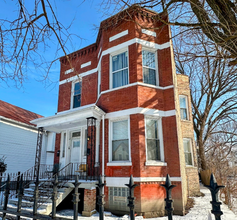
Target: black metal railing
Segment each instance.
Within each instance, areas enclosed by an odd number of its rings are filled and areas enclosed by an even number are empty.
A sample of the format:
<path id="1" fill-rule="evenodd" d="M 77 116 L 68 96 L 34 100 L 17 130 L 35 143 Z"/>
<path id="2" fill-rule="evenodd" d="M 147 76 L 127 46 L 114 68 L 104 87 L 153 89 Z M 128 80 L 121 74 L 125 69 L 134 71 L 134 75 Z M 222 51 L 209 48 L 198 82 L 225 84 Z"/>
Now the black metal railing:
<path id="1" fill-rule="evenodd" d="M 21 212 L 21 205 L 23 193 L 22 183 L 22 179 L 21 177 L 20 189 L 18 193 L 18 206 L 17 211 L 9 208 L 9 211 L 7 205 L 9 197 L 10 177 L 8 179 L 5 191 L 5 195 L 3 208 L 0 208 L 0 212 L 3 212 L 3 220 L 6 219 L 6 213 L 13 214 L 19 216 L 33 217 L 35 219 L 40 219 L 41 217 L 45 219 L 55 218 L 56 214 L 56 196 L 58 191 L 59 183 L 58 179 L 58 175 L 61 170 L 59 172 L 53 175 L 52 183 L 53 185 L 53 190 L 51 193 L 50 197 L 52 200 L 52 216 L 50 217 L 45 215 L 41 215 L 37 214 L 37 210 L 39 206 L 35 206 L 38 198 L 38 190 L 39 180 L 36 181 L 36 189 L 34 195 L 34 204 L 33 213 L 24 211 L 24 213 Z M 218 190 L 224 186 L 218 186 L 215 179 L 212 173 L 210 180 L 210 185 L 206 187 L 210 190 L 212 195 L 212 199 L 211 203 L 213 207 L 212 210 L 212 214 L 214 214 L 216 220 L 221 220 L 222 213 L 220 207 L 221 203 L 218 199 Z M 167 213 L 169 220 L 172 220 L 173 212 L 173 204 L 172 206 L 173 201 L 171 197 L 171 192 L 174 187 L 171 183 L 169 175 L 167 175 L 165 184 L 160 184 L 165 188 L 166 192 L 166 196 L 165 200 L 166 204 L 165 209 Z M 130 219 L 135 219 L 135 215 L 134 210 L 135 206 L 134 199 L 135 201 L 134 193 L 134 189 L 137 185 L 135 184 L 132 175 L 130 178 L 129 184 L 125 184 L 129 189 L 129 194 L 128 199 L 129 203 L 127 204 L 130 209 Z M 100 176 L 97 186 L 99 189 L 98 203 L 99 207 L 99 219 L 102 220 L 104 219 L 104 200 L 103 189 L 105 184 L 101 182 L 102 180 Z M 77 219 L 78 215 L 78 204 L 79 200 L 78 187 L 80 185 L 79 176 L 74 174 L 75 180 L 75 190 L 73 195 L 74 211 L 74 218 L 72 219 Z M 74 171 L 74 165 L 69 164 L 62 169 L 68 170 L 70 166 L 70 172 Z"/>

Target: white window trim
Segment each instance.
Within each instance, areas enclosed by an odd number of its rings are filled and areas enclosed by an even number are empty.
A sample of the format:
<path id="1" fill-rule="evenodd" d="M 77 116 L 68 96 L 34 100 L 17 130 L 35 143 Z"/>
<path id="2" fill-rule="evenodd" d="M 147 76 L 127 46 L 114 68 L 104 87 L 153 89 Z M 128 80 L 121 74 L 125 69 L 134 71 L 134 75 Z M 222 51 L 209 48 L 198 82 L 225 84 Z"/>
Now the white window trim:
<path id="1" fill-rule="evenodd" d="M 159 86 L 159 77 L 158 66 L 158 62 L 157 49 L 146 47 L 142 47 L 142 52 L 143 50 L 148 51 L 154 53 L 155 53 L 155 63 L 156 79 L 156 85 L 154 85 L 142 82 L 145 83 L 143 84 L 154 86 Z M 143 72 L 143 56 L 142 58 L 142 74 Z"/>
<path id="2" fill-rule="evenodd" d="M 111 119 L 109 121 L 109 153 L 109 163 L 108 161 L 107 166 L 130 166 L 132 165 L 131 158 L 131 147 L 130 140 L 131 142 L 130 133 L 130 117 L 128 116 L 124 117 L 123 117 Z M 128 139 L 129 157 L 129 161 L 112 161 L 112 138 L 113 126 L 113 122 L 120 121 L 124 121 L 122 120 L 127 120 L 128 122 Z"/>
<path id="3" fill-rule="evenodd" d="M 128 56 L 128 84 L 122 86 L 124 86 L 129 85 L 130 81 L 129 83 L 129 52 L 128 47 L 126 47 L 121 49 L 120 49 L 115 52 L 111 53 L 110 54 L 110 81 L 109 79 L 110 83 L 110 89 L 112 89 L 121 88 L 119 87 L 113 88 L 113 79 L 112 64 L 112 57 L 122 53 L 127 52 Z"/>
<path id="4" fill-rule="evenodd" d="M 145 165 L 148 166 L 167 166 L 167 163 L 165 162 L 164 153 L 163 135 L 162 126 L 162 119 L 161 117 L 157 117 L 147 116 L 144 118 L 145 126 L 145 138 L 146 154 L 146 160 Z M 148 160 L 147 155 L 147 142 L 146 125 L 146 121 L 147 119 L 156 120 L 158 124 L 158 135 L 160 142 L 160 156 L 161 160 L 159 161 Z"/>
<path id="5" fill-rule="evenodd" d="M 124 36 L 128 34 L 128 30 L 124 30 L 126 31 L 123 31 L 109 38 L 109 42 L 111 42 Z"/>
<path id="6" fill-rule="evenodd" d="M 98 68 L 98 79 L 97 92 L 97 97 L 98 99 L 101 93 L 101 63 Z"/>
<path id="7" fill-rule="evenodd" d="M 184 140 L 188 140 L 190 144 L 190 149 L 191 155 L 192 165 L 187 165 L 185 160 L 185 166 L 188 167 L 194 167 L 194 163 L 193 152 L 193 146 L 192 139 L 190 138 L 183 138 L 183 143 L 184 141 Z M 184 158 L 185 156 L 185 150 L 184 152 Z M 184 150 L 184 145 L 183 148 Z"/>
<path id="8" fill-rule="evenodd" d="M 72 82 L 71 93 L 71 102 L 70 109 L 74 109 L 73 106 L 74 96 L 75 84 L 79 82 L 81 82 L 81 87 L 82 85 L 82 80 L 77 80 Z M 81 91 L 81 98 L 82 96 L 82 89 Z"/>
<path id="9" fill-rule="evenodd" d="M 60 147 L 60 159 L 64 159 L 63 160 L 66 158 L 67 144 L 67 133 L 66 132 L 62 132 L 61 134 Z M 64 133 L 65 135 L 65 147 L 64 158 L 63 155 L 63 147 Z"/>
<path id="10" fill-rule="evenodd" d="M 180 118 L 182 121 L 189 121 L 189 109 L 188 106 L 189 108 L 188 103 L 188 96 L 186 95 L 179 95 L 179 104 Z M 185 102 L 187 111 L 187 119 L 181 119 L 181 109 L 180 102 L 180 98 L 185 98 Z"/>

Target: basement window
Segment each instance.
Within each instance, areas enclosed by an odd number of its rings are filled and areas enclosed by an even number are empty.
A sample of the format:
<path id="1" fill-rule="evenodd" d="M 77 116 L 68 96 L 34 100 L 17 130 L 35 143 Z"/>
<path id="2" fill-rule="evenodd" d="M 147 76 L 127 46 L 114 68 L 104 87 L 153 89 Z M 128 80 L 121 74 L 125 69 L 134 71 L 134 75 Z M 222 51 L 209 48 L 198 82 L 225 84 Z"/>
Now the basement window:
<path id="1" fill-rule="evenodd" d="M 108 187 L 109 191 L 109 205 L 110 209 L 116 210 L 129 211 L 128 206 L 127 208 L 128 201 L 127 197 L 129 196 L 129 191 L 127 187 Z"/>

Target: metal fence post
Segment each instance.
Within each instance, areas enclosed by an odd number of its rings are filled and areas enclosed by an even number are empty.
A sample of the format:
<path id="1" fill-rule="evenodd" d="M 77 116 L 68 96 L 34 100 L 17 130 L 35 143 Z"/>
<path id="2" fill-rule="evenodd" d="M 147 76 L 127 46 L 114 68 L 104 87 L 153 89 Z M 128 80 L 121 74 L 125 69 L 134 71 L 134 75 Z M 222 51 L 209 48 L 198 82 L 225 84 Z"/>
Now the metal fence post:
<path id="1" fill-rule="evenodd" d="M 174 210 L 173 207 L 173 201 L 171 197 L 171 190 L 175 187 L 177 186 L 171 184 L 171 182 L 169 174 L 167 174 L 166 179 L 166 180 L 165 184 L 160 184 L 161 186 L 165 188 L 166 192 L 166 196 L 165 200 L 166 204 L 165 208 L 166 212 L 167 210 L 168 220 L 172 220 L 173 210 Z"/>
<path id="2" fill-rule="evenodd" d="M 99 177 L 99 182 L 100 183 L 96 184 L 99 190 L 98 200 L 97 204 L 99 205 L 99 218 L 100 220 L 104 220 L 104 203 L 105 205 L 104 201 L 103 188 L 105 185 L 106 184 L 102 183 L 102 179 L 100 175 Z"/>
<path id="3" fill-rule="evenodd" d="M 223 215 L 223 213 L 220 208 L 220 205 L 223 203 L 219 202 L 218 195 L 218 193 L 220 189 L 226 187 L 224 186 L 218 186 L 218 185 L 214 176 L 212 172 L 210 179 L 210 186 L 205 185 L 203 185 L 211 191 L 212 201 L 210 203 L 212 204 L 212 208 L 211 213 L 215 215 L 215 219 L 217 220 L 221 220 L 221 215 Z"/>
<path id="4" fill-rule="evenodd" d="M 23 174 L 21 174 L 20 179 L 19 186 L 18 197 L 18 201 L 17 212 L 19 213 L 21 212 L 22 202 L 22 198 L 24 194 L 23 179 Z M 20 220 L 20 215 L 17 215 L 17 220 Z"/>
<path id="5" fill-rule="evenodd" d="M 5 192 L 5 196 L 3 210 L 7 210 L 8 198 L 9 198 L 10 190 L 10 177 L 8 173 L 8 175 L 7 182 Z M 6 220 L 6 213 L 3 213 L 3 215 L 2 220 Z"/>
<path id="6" fill-rule="evenodd" d="M 80 194 L 78 192 L 79 185 L 82 184 L 78 182 L 78 177 L 76 174 L 75 181 L 75 185 L 73 197 L 73 201 L 72 199 L 73 204 L 74 208 L 73 206 L 74 212 L 74 220 L 77 220 L 78 218 L 78 203 L 80 200 L 79 201 L 79 196 Z"/>
<path id="7" fill-rule="evenodd" d="M 133 220 L 135 219 L 134 212 L 134 188 L 139 185 L 135 184 L 134 183 L 133 176 L 131 175 L 130 177 L 129 184 L 125 184 L 129 189 L 129 194 L 128 198 L 129 202 L 127 206 L 130 208 L 130 219 Z"/>
<path id="8" fill-rule="evenodd" d="M 20 181 L 21 173 L 22 172 L 18 171 L 17 178 L 16 192 L 16 194 L 18 194 L 19 186 Z"/>
<path id="9" fill-rule="evenodd" d="M 39 175 L 38 177 L 37 175 L 35 184 L 34 197 L 33 212 L 33 216 L 37 215 L 37 209 L 39 194 Z M 34 220 L 37 218 L 33 218 Z"/>
<path id="10" fill-rule="evenodd" d="M 56 216 L 56 206 L 57 194 L 58 178 L 57 174 L 55 174 L 55 179 L 53 185 L 53 191 L 51 199 L 52 197 L 52 218 L 55 218 Z"/>

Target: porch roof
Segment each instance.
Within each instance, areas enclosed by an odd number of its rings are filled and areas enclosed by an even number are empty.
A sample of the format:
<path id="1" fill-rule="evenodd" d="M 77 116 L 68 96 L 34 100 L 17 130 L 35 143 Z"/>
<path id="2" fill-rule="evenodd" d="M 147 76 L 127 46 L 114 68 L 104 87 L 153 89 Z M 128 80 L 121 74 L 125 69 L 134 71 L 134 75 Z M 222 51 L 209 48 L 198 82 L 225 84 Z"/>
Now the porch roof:
<path id="1" fill-rule="evenodd" d="M 57 113 L 57 114 L 52 116 L 40 118 L 38 119 L 32 120 L 31 123 L 37 125 L 37 127 L 42 127 L 47 130 L 50 131 L 58 133 L 69 128 L 85 125 L 88 117 L 95 117 L 95 118 L 100 120 L 103 114 L 105 116 L 105 112 L 97 106 L 94 104 L 90 104 L 92 105 L 88 105 L 76 108 L 66 111 Z"/>

